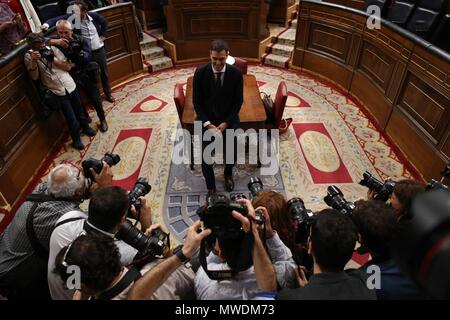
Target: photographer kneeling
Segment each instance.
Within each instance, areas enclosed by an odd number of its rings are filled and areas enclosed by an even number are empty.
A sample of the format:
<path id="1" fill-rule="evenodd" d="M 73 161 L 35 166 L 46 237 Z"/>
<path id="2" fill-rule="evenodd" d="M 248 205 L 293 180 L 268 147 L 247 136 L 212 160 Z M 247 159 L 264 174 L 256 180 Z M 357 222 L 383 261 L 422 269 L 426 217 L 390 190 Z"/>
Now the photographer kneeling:
<path id="1" fill-rule="evenodd" d="M 79 209 L 80 202 L 89 197 L 90 189 L 110 186 L 112 182 L 112 174 L 109 166 L 105 164 L 99 175 L 91 169 L 91 173 L 97 182 L 89 187 L 85 177 L 79 169 L 69 164 L 61 164 L 53 168 L 47 177 L 47 181 L 39 185 L 36 192 L 30 195 L 17 211 L 13 219 L 0 237 L 0 294 L 11 300 L 38 299 L 51 299 L 47 283 L 47 267 L 49 251 L 50 236 L 59 218 L 68 212 Z"/>
<path id="2" fill-rule="evenodd" d="M 53 45 L 60 49 L 72 64 L 73 66 L 70 71 L 70 73 L 79 88 L 83 88 L 93 104 L 100 122 L 99 128 L 101 132 L 106 132 L 108 128 L 100 94 L 97 84 L 97 78 L 99 71 L 99 65 L 94 61 L 92 61 L 91 50 L 86 40 L 81 36 L 74 33 L 71 24 L 66 20 L 57 20 L 56 27 L 59 38 L 52 38 L 47 41 L 47 45 Z"/>
<path id="3" fill-rule="evenodd" d="M 376 295 L 375 290 L 368 289 L 367 284 L 367 276 L 359 270 L 349 270 L 343 271 L 345 266 L 351 258 L 357 239 L 357 231 L 355 226 L 350 218 L 334 209 L 324 209 L 317 214 L 310 230 L 310 235 L 308 241 L 308 253 L 312 255 L 314 264 L 313 269 L 314 274 L 307 280 L 305 275 L 303 269 L 299 269 L 299 275 L 298 279 L 300 288 L 294 289 L 284 289 L 279 292 L 277 299 L 284 300 L 321 300 L 344 299 L 365 299 L 372 300 L 376 299 Z"/>

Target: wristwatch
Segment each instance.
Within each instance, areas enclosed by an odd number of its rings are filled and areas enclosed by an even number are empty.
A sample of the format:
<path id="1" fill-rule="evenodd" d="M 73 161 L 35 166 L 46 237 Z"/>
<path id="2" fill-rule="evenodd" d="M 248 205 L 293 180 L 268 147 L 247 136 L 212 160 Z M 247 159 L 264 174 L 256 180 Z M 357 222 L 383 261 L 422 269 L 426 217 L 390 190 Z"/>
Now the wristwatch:
<path id="1" fill-rule="evenodd" d="M 183 245 L 178 245 L 173 251 L 174 255 L 176 255 L 181 262 L 181 263 L 185 264 L 185 263 L 189 262 L 190 258 L 186 257 L 183 253 L 182 251 Z"/>

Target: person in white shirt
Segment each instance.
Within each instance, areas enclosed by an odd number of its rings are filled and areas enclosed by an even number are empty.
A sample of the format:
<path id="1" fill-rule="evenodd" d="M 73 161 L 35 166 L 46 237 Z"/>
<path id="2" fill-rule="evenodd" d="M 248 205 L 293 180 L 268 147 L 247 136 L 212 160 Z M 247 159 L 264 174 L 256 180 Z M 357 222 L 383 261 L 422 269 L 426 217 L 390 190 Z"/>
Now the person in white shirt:
<path id="1" fill-rule="evenodd" d="M 83 150 L 85 146 L 83 144 L 80 137 L 80 126 L 84 134 L 95 137 L 96 131 L 89 126 L 88 121 L 82 108 L 80 97 L 74 81 L 69 72 L 72 66 L 67 60 L 63 53 L 57 47 L 45 47 L 45 38 L 39 34 L 32 33 L 27 36 L 27 41 L 32 50 L 24 54 L 24 62 L 32 80 L 40 80 L 45 88 L 51 91 L 51 95 L 50 99 L 60 107 L 66 119 L 70 132 L 73 141 L 72 146 L 77 149 Z"/>

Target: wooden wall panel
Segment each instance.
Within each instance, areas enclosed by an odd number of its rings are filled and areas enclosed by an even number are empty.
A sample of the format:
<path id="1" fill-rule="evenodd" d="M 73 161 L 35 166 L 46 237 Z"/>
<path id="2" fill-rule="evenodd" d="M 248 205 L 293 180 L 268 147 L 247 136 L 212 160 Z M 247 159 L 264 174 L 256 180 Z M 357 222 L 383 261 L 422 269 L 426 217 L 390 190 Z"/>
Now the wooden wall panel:
<path id="1" fill-rule="evenodd" d="M 176 63 L 182 63 L 203 60 L 208 58 L 210 44 L 213 39 L 222 39 L 228 42 L 232 55 L 235 56 L 259 59 L 259 44 L 270 35 L 266 26 L 266 19 L 269 6 L 262 0 L 235 0 L 226 2 L 218 0 L 199 1 L 189 0 L 173 0 L 164 8 L 167 22 L 167 30 L 164 34 L 164 38 L 176 47 Z"/>
<path id="2" fill-rule="evenodd" d="M 42 107 L 33 83 L 30 79 L 23 63 L 23 54 L 27 47 L 23 45 L 16 50 L 11 58 L 7 60 L 0 60 L 0 191 L 10 205 L 14 205 L 22 195 L 33 176 L 54 147 L 61 139 L 67 130 L 65 120 L 61 112 L 54 111 L 47 119 L 43 117 Z M 142 71 L 142 61 L 135 27 L 133 6 L 128 3 L 109 7 L 97 11 L 108 20 L 109 34 L 106 43 L 108 65 L 111 84 L 116 84 Z"/>
<path id="3" fill-rule="evenodd" d="M 404 33 L 399 29 L 382 24 L 381 29 L 370 30 L 365 28 L 365 15 L 328 3 L 305 0 L 301 2 L 299 24 L 297 30 L 297 38 L 291 66 L 325 77 L 346 89 L 367 107 L 378 123 L 387 132 L 422 175 L 427 179 L 438 177 L 443 165 L 449 159 L 450 137 L 450 55 L 443 53 L 422 40 Z"/>
<path id="4" fill-rule="evenodd" d="M 271 5 L 267 17 L 267 21 L 271 23 L 276 23 L 282 25 L 287 26 L 293 12 L 295 12 L 296 6 L 296 0 L 275 0 Z"/>

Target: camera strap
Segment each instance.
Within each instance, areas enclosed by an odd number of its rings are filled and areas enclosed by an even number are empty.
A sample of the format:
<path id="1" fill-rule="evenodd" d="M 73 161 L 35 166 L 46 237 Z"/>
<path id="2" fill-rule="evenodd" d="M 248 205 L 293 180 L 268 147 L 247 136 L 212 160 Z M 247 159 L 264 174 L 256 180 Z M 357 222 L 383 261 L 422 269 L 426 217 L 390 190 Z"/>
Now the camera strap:
<path id="1" fill-rule="evenodd" d="M 111 300 L 122 292 L 128 287 L 136 280 L 140 278 L 141 278 L 141 274 L 139 270 L 134 267 L 130 267 L 132 268 L 129 268 L 126 274 L 112 287 L 101 293 L 97 299 L 92 299 L 95 300 Z"/>
<path id="2" fill-rule="evenodd" d="M 26 199 L 26 201 L 34 202 L 27 216 L 26 223 L 26 233 L 32 247 L 36 254 L 43 259 L 48 259 L 49 252 L 39 241 L 35 232 L 33 224 L 36 210 L 39 204 L 40 203 L 54 201 L 74 201 L 74 199 L 58 198 L 58 199 L 50 195 L 44 194 L 30 194 Z M 61 224 L 56 225 L 55 228 Z"/>

